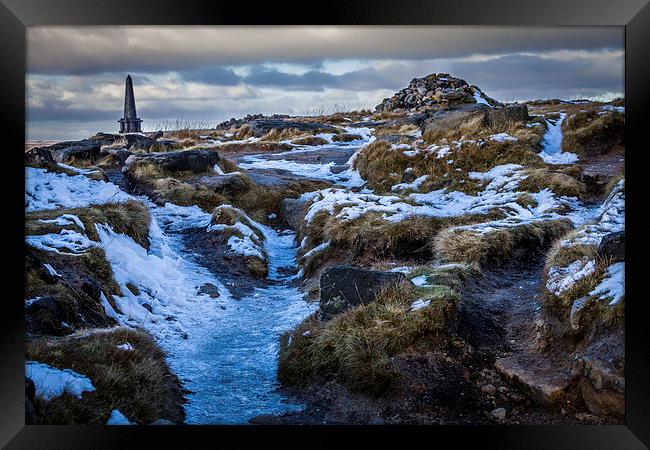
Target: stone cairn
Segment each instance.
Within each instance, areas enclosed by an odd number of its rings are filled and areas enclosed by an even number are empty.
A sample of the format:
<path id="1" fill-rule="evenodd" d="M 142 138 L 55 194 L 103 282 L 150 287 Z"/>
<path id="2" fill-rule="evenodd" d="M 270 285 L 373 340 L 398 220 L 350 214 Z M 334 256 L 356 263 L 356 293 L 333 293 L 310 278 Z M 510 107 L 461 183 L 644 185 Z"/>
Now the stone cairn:
<path id="1" fill-rule="evenodd" d="M 477 103 L 476 94 L 481 97 L 491 106 L 502 106 L 499 102 L 486 96 L 477 86 L 470 85 L 464 80 L 449 75 L 445 73 L 438 73 L 419 78 L 414 78 L 407 87 L 399 91 L 391 97 L 385 99 L 375 107 L 376 111 L 403 111 L 422 112 L 453 107 L 463 104 Z"/>

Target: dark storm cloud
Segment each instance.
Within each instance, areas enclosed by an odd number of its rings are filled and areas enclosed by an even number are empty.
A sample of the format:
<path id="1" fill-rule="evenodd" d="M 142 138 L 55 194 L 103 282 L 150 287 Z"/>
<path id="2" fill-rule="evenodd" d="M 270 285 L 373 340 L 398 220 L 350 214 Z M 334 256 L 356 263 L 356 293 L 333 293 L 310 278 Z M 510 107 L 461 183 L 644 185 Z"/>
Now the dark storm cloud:
<path id="1" fill-rule="evenodd" d="M 192 70 L 183 70 L 178 72 L 180 77 L 184 80 L 212 85 L 231 86 L 235 85 L 241 82 L 241 79 L 232 69 L 215 66 L 211 66 L 207 67 L 202 67 Z"/>
<path id="2" fill-rule="evenodd" d="M 270 62 L 296 62 L 315 65 L 326 59 L 356 58 L 425 59 L 458 57 L 473 54 L 507 53 L 559 49 L 623 48 L 623 29 L 619 27 L 541 28 L 487 27 L 331 27 L 322 26 L 300 27 L 167 27 L 29 27 L 28 32 L 28 67 L 30 73 L 88 74 L 109 71 L 162 72 L 172 70 L 189 70 L 208 65 L 240 65 Z"/>

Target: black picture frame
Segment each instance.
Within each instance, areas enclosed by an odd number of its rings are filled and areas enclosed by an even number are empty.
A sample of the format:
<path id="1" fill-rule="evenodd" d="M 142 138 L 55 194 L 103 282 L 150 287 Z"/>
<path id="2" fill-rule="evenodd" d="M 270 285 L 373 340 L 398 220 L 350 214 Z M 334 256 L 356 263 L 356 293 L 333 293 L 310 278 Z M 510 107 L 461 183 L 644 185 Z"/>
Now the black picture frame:
<path id="1" fill-rule="evenodd" d="M 321 443 L 339 438 L 341 433 L 362 430 L 380 440 L 386 439 L 388 432 L 401 441 L 422 438 L 432 446 L 447 442 L 462 446 L 472 442 L 484 448 L 590 448 L 646 448 L 650 443 L 650 362 L 647 302 L 643 297 L 643 221 L 644 205 L 643 178 L 646 171 L 642 159 L 649 146 L 644 131 L 650 112 L 650 7 L 647 0 L 547 0 L 543 2 L 464 0 L 455 2 L 414 0 L 316 4 L 244 4 L 240 2 L 207 3 L 196 0 L 55 0 L 0 0 L 0 55 L 2 95 L 3 153 L 3 197 L 6 218 L 17 218 L 16 234 L 23 233 L 24 162 L 18 150 L 24 148 L 25 114 L 26 27 L 38 25 L 195 25 L 318 24 L 416 25 L 567 26 L 625 26 L 626 188 L 626 216 L 627 252 L 626 288 L 632 295 L 626 305 L 626 425 L 599 426 L 361 427 L 295 427 L 279 429 L 271 426 L 131 427 L 70 426 L 25 426 L 24 421 L 24 313 L 22 301 L 24 234 L 16 237 L 5 235 L 5 288 L 1 332 L 0 442 L 8 448 L 129 448 L 142 445 L 152 449 L 160 441 L 170 445 L 176 443 L 183 448 L 195 448 L 205 441 L 209 446 L 226 445 L 223 434 L 238 439 L 265 436 L 280 431 L 295 445 L 313 445 L 315 436 Z"/>

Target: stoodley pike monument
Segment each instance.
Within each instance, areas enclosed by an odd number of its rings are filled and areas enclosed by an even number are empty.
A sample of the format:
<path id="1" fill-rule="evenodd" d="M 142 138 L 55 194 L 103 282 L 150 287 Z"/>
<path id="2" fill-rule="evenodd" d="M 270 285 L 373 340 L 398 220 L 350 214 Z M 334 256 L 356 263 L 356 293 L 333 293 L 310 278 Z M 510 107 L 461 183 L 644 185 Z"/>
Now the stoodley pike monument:
<path id="1" fill-rule="evenodd" d="M 137 118 L 134 94 L 133 91 L 133 83 L 130 75 L 127 75 L 126 79 L 124 109 L 124 117 L 119 120 L 120 126 L 120 134 L 129 133 L 137 133 L 141 132 L 141 119 Z"/>

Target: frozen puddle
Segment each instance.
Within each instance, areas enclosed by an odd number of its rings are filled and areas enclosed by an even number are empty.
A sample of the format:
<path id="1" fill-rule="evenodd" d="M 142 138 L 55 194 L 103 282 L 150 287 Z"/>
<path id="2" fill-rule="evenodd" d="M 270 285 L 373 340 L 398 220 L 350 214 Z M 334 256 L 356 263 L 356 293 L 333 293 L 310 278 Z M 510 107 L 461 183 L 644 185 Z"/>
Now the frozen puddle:
<path id="1" fill-rule="evenodd" d="M 151 333 L 168 356 L 167 362 L 189 392 L 185 406 L 187 424 L 246 424 L 250 418 L 260 414 L 276 414 L 299 409 L 301 405 L 287 403 L 286 398 L 278 392 L 276 376 L 280 334 L 296 325 L 314 310 L 316 305 L 306 304 L 297 288 L 289 284 L 296 276 L 284 275 L 280 268 L 295 268 L 296 246 L 294 233 L 278 232 L 260 224 L 254 224 L 264 233 L 269 261 L 269 284 L 243 299 L 234 301 L 226 287 L 185 249 L 180 231 L 189 228 L 206 228 L 211 217 L 196 207 L 182 207 L 168 204 L 160 208 L 142 197 L 138 197 L 150 208 L 152 219 L 150 229 L 150 248 L 147 252 L 128 236 L 116 233 L 108 226 L 98 225 L 99 244 L 105 251 L 123 295 L 114 299 L 117 308 L 113 308 L 104 296 L 102 303 L 108 315 L 125 325 L 142 327 Z M 91 180 L 83 176 L 68 176 L 31 168 L 27 171 L 26 207 L 28 211 L 134 199 L 113 184 Z M 198 287 L 210 282 L 219 288 L 220 296 L 216 299 L 198 293 Z M 127 282 L 135 284 L 140 292 L 136 296 L 126 286 Z"/>

